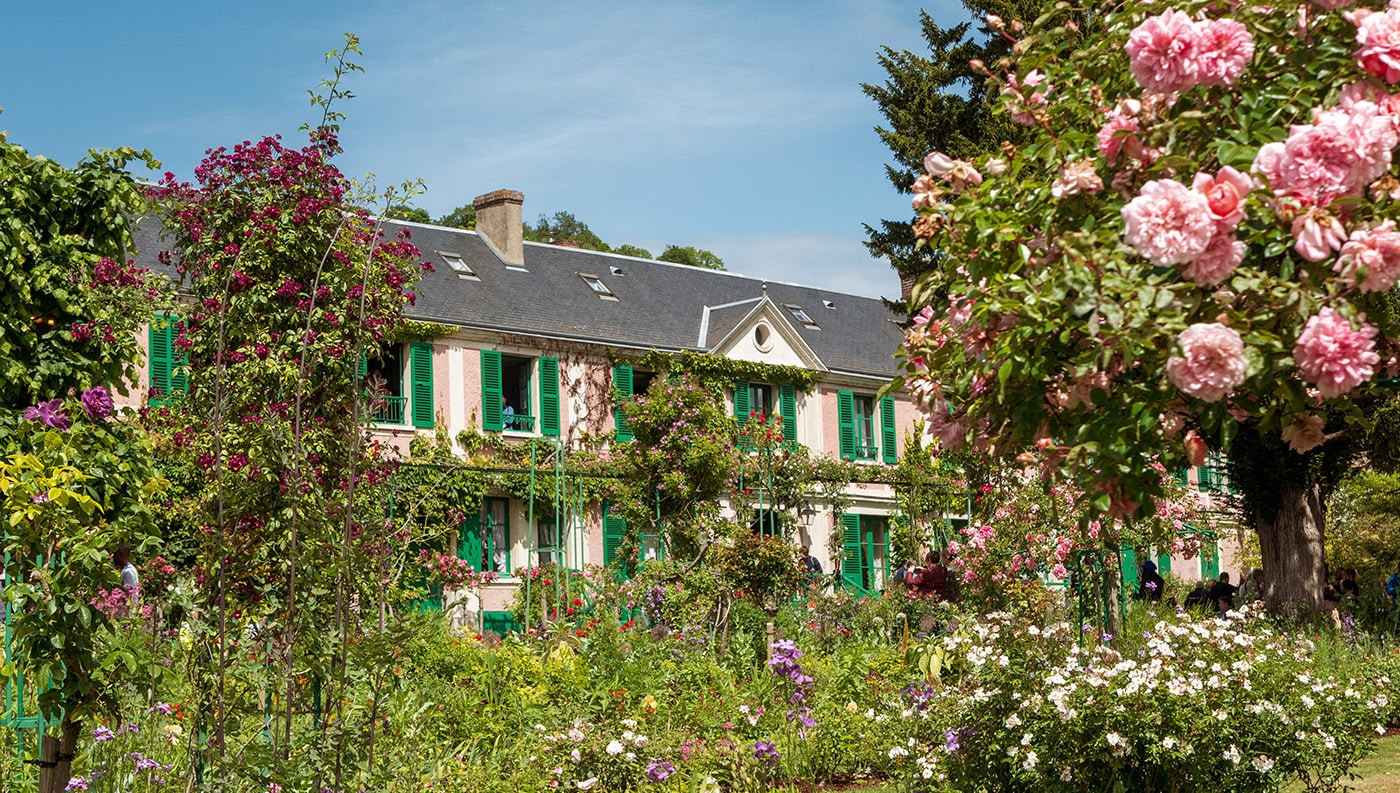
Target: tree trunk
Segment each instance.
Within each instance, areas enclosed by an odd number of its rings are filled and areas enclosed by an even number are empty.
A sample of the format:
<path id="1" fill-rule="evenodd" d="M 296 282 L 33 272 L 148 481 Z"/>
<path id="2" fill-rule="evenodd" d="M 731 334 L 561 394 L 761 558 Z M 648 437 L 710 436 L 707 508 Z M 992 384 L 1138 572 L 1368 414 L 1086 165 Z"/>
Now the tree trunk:
<path id="1" fill-rule="evenodd" d="M 1279 485 L 1279 501 L 1277 513 L 1270 522 L 1263 515 L 1256 515 L 1256 528 L 1260 541 L 1265 581 L 1263 591 L 1263 598 L 1268 609 L 1277 614 L 1299 615 L 1319 609 L 1325 584 L 1323 534 L 1325 517 L 1322 489 L 1319 483 L 1284 481 Z"/>
<path id="2" fill-rule="evenodd" d="M 55 770 L 53 792 L 60 793 L 67 789 L 71 774 L 73 760 L 76 753 L 77 742 L 82 730 L 82 725 L 78 722 L 66 718 L 62 725 L 57 757 L 57 766 Z"/>

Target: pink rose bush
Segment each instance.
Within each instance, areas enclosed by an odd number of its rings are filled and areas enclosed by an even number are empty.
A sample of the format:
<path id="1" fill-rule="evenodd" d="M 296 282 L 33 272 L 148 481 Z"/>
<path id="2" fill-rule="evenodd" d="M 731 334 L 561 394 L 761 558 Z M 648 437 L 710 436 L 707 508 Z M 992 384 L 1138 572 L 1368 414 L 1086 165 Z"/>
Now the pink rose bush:
<path id="1" fill-rule="evenodd" d="M 1400 58 L 1392 60 L 1400 9 L 1349 10 L 1346 0 L 1284 0 L 1262 5 L 1133 1 L 1106 11 L 1100 34 L 1082 36 L 1075 13 L 1061 9 L 1020 30 L 1009 18 L 996 32 L 1014 43 L 1005 62 L 973 67 L 999 86 L 1007 117 L 1033 126 L 1024 139 L 977 159 L 930 161 L 925 184 L 950 189 L 956 171 L 967 176 L 934 208 L 920 208 L 921 238 L 937 260 L 917 294 L 940 296 L 905 337 L 906 386 L 924 402 L 927 434 L 945 449 L 965 445 L 1073 485 L 1079 507 L 1097 519 L 1149 516 L 1167 495 L 1149 465 L 1195 462 L 1201 447 L 1227 451 L 1242 422 L 1280 447 L 1308 453 L 1339 448 L 1320 441 L 1321 428 L 1346 413 L 1351 424 L 1366 426 L 1370 381 L 1400 373 L 1399 322 L 1373 305 L 1378 295 L 1400 286 L 1400 183 L 1393 152 L 1400 144 Z M 1015 179 L 995 179 L 993 190 L 978 187 L 993 160 Z"/>

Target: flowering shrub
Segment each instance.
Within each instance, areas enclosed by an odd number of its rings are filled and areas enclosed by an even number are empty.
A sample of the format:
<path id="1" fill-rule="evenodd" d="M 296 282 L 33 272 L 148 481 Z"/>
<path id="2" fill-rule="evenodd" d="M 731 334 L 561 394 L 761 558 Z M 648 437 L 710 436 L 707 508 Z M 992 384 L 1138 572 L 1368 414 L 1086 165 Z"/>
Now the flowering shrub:
<path id="1" fill-rule="evenodd" d="M 419 559 L 426 569 L 427 578 L 430 584 L 448 589 L 464 589 L 473 590 L 499 579 L 498 573 L 491 571 L 477 572 L 468 561 L 452 555 L 437 553 L 424 549 L 420 551 Z"/>
<path id="2" fill-rule="evenodd" d="M 1083 790 L 1115 780 L 1129 790 L 1270 790 L 1298 775 L 1328 790 L 1370 749 L 1381 719 L 1388 713 L 1387 677 L 1367 675 L 1362 669 L 1337 668 L 1316 657 L 1311 640 L 1278 633 L 1267 621 L 1241 610 L 1228 618 L 1197 621 L 1182 613 L 1158 620 L 1135 638 L 1112 647 L 1081 644 L 1071 627 L 1063 622 L 1041 628 L 1003 613 L 993 614 L 943 641 L 956 672 L 932 700 L 949 722 L 947 740 L 919 747 L 920 766 L 956 788 Z"/>
<path id="3" fill-rule="evenodd" d="M 1168 495 L 1153 460 L 1175 468 L 1189 462 L 1188 433 L 1221 448 L 1247 435 L 1259 473 L 1239 482 L 1265 538 L 1266 601 L 1314 604 L 1321 587 L 1321 547 L 1303 527 L 1323 521 L 1313 489 L 1324 484 L 1318 464 L 1278 458 L 1286 449 L 1344 460 L 1360 451 L 1373 417 L 1367 406 L 1386 396 L 1373 383 L 1396 372 L 1396 316 L 1388 290 L 1400 270 L 1394 214 L 1400 191 L 1392 154 L 1400 139 L 1400 103 L 1395 100 L 1392 35 L 1400 10 L 1339 9 L 1352 3 L 1307 1 L 1229 5 L 1183 0 L 1169 4 L 1132 2 L 1083 17 L 1062 7 L 1025 26 L 987 25 L 1014 41 L 1013 56 L 995 67 L 972 65 L 1002 92 L 1009 117 L 1032 127 L 1023 145 L 971 163 L 932 153 L 914 191 L 915 233 L 938 253 L 939 264 L 914 290 L 917 315 L 904 343 L 909 387 L 925 406 L 930 434 L 941 449 L 967 445 L 1008 458 L 1031 450 L 1044 468 L 1075 483 L 1078 514 L 1148 517 Z"/>

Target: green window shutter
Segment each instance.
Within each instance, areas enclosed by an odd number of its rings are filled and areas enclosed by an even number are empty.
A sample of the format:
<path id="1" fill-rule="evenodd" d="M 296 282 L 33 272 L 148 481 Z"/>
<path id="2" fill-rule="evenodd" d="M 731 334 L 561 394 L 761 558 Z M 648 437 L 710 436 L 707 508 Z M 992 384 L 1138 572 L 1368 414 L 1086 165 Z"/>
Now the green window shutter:
<path id="1" fill-rule="evenodd" d="M 1201 563 L 1202 578 L 1209 580 L 1217 579 L 1220 573 L 1219 566 L 1219 551 L 1217 542 L 1212 538 L 1207 538 L 1202 541 L 1202 547 L 1200 555 Z"/>
<path id="2" fill-rule="evenodd" d="M 792 450 L 796 447 L 797 439 L 796 389 L 794 384 L 783 384 L 780 388 L 780 399 L 779 408 L 782 415 L 785 447 Z"/>
<path id="3" fill-rule="evenodd" d="M 366 378 L 368 370 L 368 352 L 362 351 L 360 355 L 357 371 L 357 383 L 364 380 Z"/>
<path id="4" fill-rule="evenodd" d="M 435 424 L 433 366 L 433 344 L 425 342 L 414 342 L 409 345 L 411 368 L 412 425 L 416 428 L 432 429 Z"/>
<path id="5" fill-rule="evenodd" d="M 560 435 L 560 411 L 558 359 L 553 357 L 543 356 L 539 360 L 540 390 L 540 430 L 542 435 L 556 437 Z"/>
<path id="6" fill-rule="evenodd" d="M 737 380 L 734 387 L 734 415 L 741 430 L 748 421 L 750 412 L 749 381 L 745 380 Z"/>
<path id="7" fill-rule="evenodd" d="M 880 399 L 880 418 L 881 422 L 883 462 L 889 464 L 895 464 L 898 460 L 895 404 L 892 396 L 885 396 Z"/>
<path id="8" fill-rule="evenodd" d="M 1156 558 L 1158 573 L 1164 577 L 1170 574 L 1171 570 L 1171 553 L 1159 551 Z"/>
<path id="9" fill-rule="evenodd" d="M 615 560 L 626 530 L 625 519 L 612 513 L 611 509 L 612 503 L 605 500 L 602 505 L 603 511 L 602 517 L 603 533 L 603 564 L 610 567 Z"/>
<path id="10" fill-rule="evenodd" d="M 842 586 L 852 588 L 864 593 L 862 572 L 864 565 L 860 539 L 860 516 L 853 514 L 843 514 L 840 519 L 843 539 L 842 549 L 841 572 Z"/>
<path id="11" fill-rule="evenodd" d="M 483 430 L 498 432 L 503 430 L 502 407 L 502 365 L 500 352 L 484 350 L 481 353 L 482 410 Z"/>
<path id="12" fill-rule="evenodd" d="M 1122 575 L 1124 591 L 1135 592 L 1138 587 L 1140 579 L 1140 573 L 1135 548 L 1122 548 L 1121 553 Z"/>
<path id="13" fill-rule="evenodd" d="M 458 528 L 457 557 L 468 562 L 473 570 L 481 571 L 483 556 L 483 539 L 480 524 L 480 514 L 471 514 L 464 519 Z"/>
<path id="14" fill-rule="evenodd" d="M 855 435 L 854 396 L 852 391 L 838 391 L 838 413 L 840 457 L 847 460 L 855 460 Z"/>
<path id="15" fill-rule="evenodd" d="M 165 317 L 157 315 L 152 320 L 149 327 L 149 385 L 151 389 L 159 392 L 163 395 L 168 395 L 172 392 L 171 385 L 171 376 L 173 369 L 172 323 Z"/>
<path id="16" fill-rule="evenodd" d="M 627 422 L 621 406 L 622 402 L 630 398 L 634 392 L 633 370 L 630 365 L 618 364 L 613 367 L 613 381 L 615 398 L 618 404 L 614 407 L 616 437 L 618 441 L 627 441 L 632 440 L 634 436 Z"/>

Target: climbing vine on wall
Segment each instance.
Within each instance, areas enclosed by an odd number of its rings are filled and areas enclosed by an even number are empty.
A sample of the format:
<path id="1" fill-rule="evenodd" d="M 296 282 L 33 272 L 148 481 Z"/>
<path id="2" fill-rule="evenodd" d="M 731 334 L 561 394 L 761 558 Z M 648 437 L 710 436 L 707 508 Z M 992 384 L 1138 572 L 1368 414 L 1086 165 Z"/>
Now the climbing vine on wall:
<path id="1" fill-rule="evenodd" d="M 791 383 L 802 391 L 810 391 L 816 382 L 816 372 L 801 367 L 732 359 L 717 355 L 693 352 L 688 350 L 675 353 L 653 350 L 637 361 L 636 366 L 660 372 L 675 372 L 692 374 L 707 388 L 731 386 L 736 379 L 762 383 Z"/>

